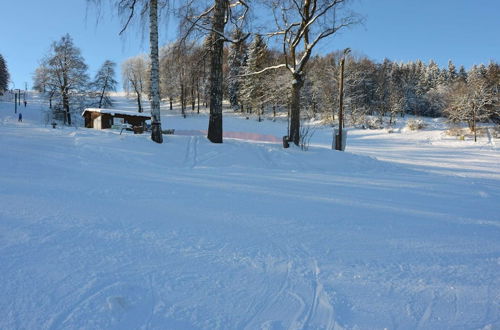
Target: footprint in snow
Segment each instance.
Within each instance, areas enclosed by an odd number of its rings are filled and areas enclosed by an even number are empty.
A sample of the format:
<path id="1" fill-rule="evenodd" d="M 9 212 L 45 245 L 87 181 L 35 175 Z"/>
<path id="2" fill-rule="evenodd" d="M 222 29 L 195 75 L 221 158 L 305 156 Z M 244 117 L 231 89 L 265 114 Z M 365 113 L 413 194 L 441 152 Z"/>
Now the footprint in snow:
<path id="1" fill-rule="evenodd" d="M 121 311 L 125 310 L 127 305 L 126 302 L 125 298 L 120 296 L 111 296 L 113 297 L 108 297 L 107 300 L 108 309 L 111 311 Z"/>

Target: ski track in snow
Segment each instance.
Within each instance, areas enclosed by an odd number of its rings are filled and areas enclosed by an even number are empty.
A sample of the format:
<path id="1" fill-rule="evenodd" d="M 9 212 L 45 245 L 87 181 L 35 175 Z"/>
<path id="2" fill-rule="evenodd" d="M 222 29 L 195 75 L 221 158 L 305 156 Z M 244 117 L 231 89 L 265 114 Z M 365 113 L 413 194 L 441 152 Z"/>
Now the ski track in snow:
<path id="1" fill-rule="evenodd" d="M 377 131 L 350 131 L 348 152 L 340 154 L 329 150 L 331 132 L 319 128 L 308 153 L 292 148 L 284 151 L 280 145 L 228 139 L 222 146 L 209 143 L 204 136 L 166 136 L 164 145 L 152 144 L 146 135 L 68 128 L 53 129 L 39 124 L 42 105 L 35 97 L 23 111 L 25 122 L 19 124 L 6 103 L 0 103 L 0 263 L 0 329 L 294 329 L 494 329 L 500 327 L 500 207 L 500 156 L 491 135 L 478 145 L 450 140 L 433 131 L 388 133 Z M 227 114 L 225 121 L 234 131 L 253 132 L 247 136 L 281 136 L 284 123 L 266 121 L 258 123 Z M 207 120 L 205 115 L 182 118 L 172 111 L 165 111 L 164 126 L 196 131 L 204 130 Z M 120 99 L 121 106 L 132 106 L 124 99 Z"/>

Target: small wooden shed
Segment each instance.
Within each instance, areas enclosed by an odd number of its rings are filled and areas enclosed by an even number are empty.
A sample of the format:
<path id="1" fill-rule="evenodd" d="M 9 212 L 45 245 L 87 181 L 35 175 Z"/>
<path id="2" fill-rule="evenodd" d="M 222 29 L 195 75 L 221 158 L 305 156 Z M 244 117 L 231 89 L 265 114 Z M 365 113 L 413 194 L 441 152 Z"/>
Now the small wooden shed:
<path id="1" fill-rule="evenodd" d="M 129 124 L 136 127 L 145 127 L 146 123 L 145 122 L 151 118 L 150 114 L 141 113 L 132 111 L 114 109 L 86 108 L 82 114 L 85 120 L 85 128 L 103 129 L 112 128 L 114 125 Z"/>

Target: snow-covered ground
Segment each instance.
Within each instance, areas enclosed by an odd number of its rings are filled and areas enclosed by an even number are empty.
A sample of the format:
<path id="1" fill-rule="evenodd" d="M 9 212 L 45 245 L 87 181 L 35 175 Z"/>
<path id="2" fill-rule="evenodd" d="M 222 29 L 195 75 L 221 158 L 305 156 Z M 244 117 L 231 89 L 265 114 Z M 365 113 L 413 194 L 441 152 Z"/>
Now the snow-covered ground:
<path id="1" fill-rule="evenodd" d="M 500 327 L 500 156 L 496 141 L 482 137 L 477 144 L 445 136 L 440 121 L 429 121 L 430 127 L 423 131 L 350 130 L 346 153 L 331 151 L 331 128 L 317 128 L 307 153 L 296 148 L 284 149 L 278 144 L 226 139 L 222 145 L 211 144 L 202 136 L 167 136 L 161 146 L 150 141 L 148 136 L 78 128 L 52 128 L 41 124 L 40 108 L 45 106 L 35 98 L 23 109 L 24 122 L 18 123 L 11 103 L 0 102 L 0 329 L 449 329 L 494 329 Z M 265 121 L 260 123 L 227 113 L 224 119 L 225 131 L 258 133 L 280 137 L 286 130 L 286 121 Z M 180 130 L 206 130 L 206 114 L 181 117 L 174 111 L 164 110 L 162 127 Z M 120 98 L 120 108 L 134 105 Z"/>

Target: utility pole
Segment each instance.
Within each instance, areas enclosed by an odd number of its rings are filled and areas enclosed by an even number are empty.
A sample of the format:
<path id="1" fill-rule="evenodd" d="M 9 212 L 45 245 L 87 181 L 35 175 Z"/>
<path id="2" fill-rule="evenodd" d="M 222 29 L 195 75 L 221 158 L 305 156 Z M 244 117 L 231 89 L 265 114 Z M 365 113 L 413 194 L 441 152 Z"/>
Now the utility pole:
<path id="1" fill-rule="evenodd" d="M 344 48 L 344 53 L 340 63 L 340 73 L 339 96 L 339 125 L 338 134 L 336 137 L 335 149 L 341 151 L 342 151 L 342 144 L 343 124 L 344 126 L 343 119 L 343 105 L 344 83 L 344 72 L 345 60 L 346 56 L 351 52 L 350 48 L 346 48 L 345 50 Z"/>

